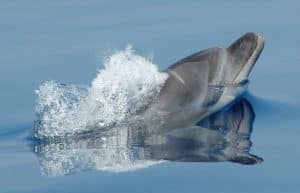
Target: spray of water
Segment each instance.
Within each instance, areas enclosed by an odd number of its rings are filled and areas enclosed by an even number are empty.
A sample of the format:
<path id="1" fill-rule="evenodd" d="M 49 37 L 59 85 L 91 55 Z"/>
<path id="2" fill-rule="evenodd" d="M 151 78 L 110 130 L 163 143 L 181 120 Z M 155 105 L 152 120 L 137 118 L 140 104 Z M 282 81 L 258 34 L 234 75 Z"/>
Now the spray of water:
<path id="1" fill-rule="evenodd" d="M 62 137 L 76 134 L 96 129 L 103 128 L 119 124 L 130 119 L 139 110 L 146 107 L 150 103 L 157 97 L 168 76 L 166 73 L 159 72 L 156 66 L 148 59 L 134 53 L 133 49 L 130 46 L 123 50 L 118 51 L 105 59 L 103 67 L 99 72 L 96 78 L 92 81 L 91 86 L 64 85 L 52 81 L 44 82 L 36 92 L 38 97 L 36 109 L 37 119 L 35 129 L 35 137 L 40 138 Z"/>

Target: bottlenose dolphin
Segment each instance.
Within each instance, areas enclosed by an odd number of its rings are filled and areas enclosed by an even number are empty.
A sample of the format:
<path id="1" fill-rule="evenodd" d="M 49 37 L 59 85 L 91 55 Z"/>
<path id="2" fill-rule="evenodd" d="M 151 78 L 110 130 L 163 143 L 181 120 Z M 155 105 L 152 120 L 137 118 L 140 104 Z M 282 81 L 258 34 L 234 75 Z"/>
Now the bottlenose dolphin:
<path id="1" fill-rule="evenodd" d="M 246 88 L 248 76 L 255 63 L 263 49 L 264 41 L 262 37 L 254 33 L 247 33 L 240 38 L 227 48 L 213 48 L 198 52 L 175 63 L 166 70 L 169 76 L 158 97 L 145 109 L 140 113 L 141 115 L 125 124 L 115 125 L 105 129 L 97 129 L 66 137 L 41 140 L 34 141 L 32 145 L 33 150 L 39 158 L 43 175 L 63 175 L 92 169 L 114 171 L 124 171 L 142 168 L 159 163 L 163 160 L 197 162 L 218 162 L 227 161 L 245 164 L 256 164 L 262 162 L 262 158 L 249 153 L 251 145 L 250 136 L 255 115 L 250 103 L 243 99 L 235 104 L 233 102 L 242 95 Z M 232 103 L 228 108 L 223 107 Z"/>
<path id="2" fill-rule="evenodd" d="M 255 63 L 262 51 L 264 46 L 264 41 L 263 37 L 254 33 L 246 33 L 227 48 L 221 47 L 212 48 L 198 52 L 179 61 L 169 67 L 166 71 L 169 76 L 157 99 L 152 103 L 145 112 L 155 114 L 160 111 L 169 112 L 170 114 L 168 122 L 174 122 L 174 120 L 193 122 L 205 117 L 213 113 L 234 101 L 237 98 L 242 95 L 246 88 L 248 76 Z"/>

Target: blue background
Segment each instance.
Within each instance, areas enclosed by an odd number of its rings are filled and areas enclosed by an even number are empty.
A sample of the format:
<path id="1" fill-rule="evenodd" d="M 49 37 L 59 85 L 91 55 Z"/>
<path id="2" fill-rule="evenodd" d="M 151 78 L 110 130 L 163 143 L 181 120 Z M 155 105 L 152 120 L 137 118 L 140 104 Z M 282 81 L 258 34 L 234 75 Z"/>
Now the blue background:
<path id="1" fill-rule="evenodd" d="M 297 192 L 300 174 L 299 136 L 300 132 L 299 123 L 300 103 L 299 98 L 300 44 L 300 2 L 295 0 L 253 1 L 230 0 L 226 1 L 184 1 L 170 0 L 162 1 L 64 0 L 41 1 L 1 0 L 0 9 L 0 193 L 17 192 L 132 192 L 273 192 Z M 241 35 L 250 30 L 264 35 L 266 42 L 265 48 L 250 76 L 249 92 L 253 95 L 252 100 L 256 114 L 252 139 L 254 143 L 253 152 L 263 157 L 265 161 L 261 165 L 245 166 L 228 163 L 166 163 L 134 172 L 122 173 L 112 173 L 92 171 L 54 178 L 45 177 L 41 175 L 37 159 L 28 146 L 28 142 L 24 138 L 32 126 L 35 117 L 34 110 L 36 96 L 34 92 L 43 81 L 50 80 L 66 83 L 89 84 L 101 67 L 101 61 L 104 55 L 116 49 L 122 49 L 131 43 L 138 54 L 145 56 L 154 55 L 154 62 L 162 69 L 183 57 L 200 50 L 216 46 L 227 46 Z"/>

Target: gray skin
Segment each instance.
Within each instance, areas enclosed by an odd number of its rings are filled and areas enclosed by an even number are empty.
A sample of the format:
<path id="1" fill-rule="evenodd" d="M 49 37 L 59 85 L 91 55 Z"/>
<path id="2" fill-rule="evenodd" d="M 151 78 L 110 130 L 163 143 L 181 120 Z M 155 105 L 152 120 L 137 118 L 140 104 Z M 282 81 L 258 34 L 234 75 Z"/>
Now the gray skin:
<path id="1" fill-rule="evenodd" d="M 263 49 L 264 45 L 263 37 L 253 33 L 246 33 L 227 48 L 220 47 L 204 50 L 187 57 L 170 66 L 166 71 L 169 76 L 157 99 L 149 106 L 145 113 L 152 116 L 161 112 L 166 112 L 170 115 L 165 121 L 171 127 L 177 126 L 181 127 L 187 123 L 194 123 L 200 119 L 205 117 L 213 113 L 231 103 L 237 98 L 242 95 L 246 88 L 246 83 L 250 72 Z"/>

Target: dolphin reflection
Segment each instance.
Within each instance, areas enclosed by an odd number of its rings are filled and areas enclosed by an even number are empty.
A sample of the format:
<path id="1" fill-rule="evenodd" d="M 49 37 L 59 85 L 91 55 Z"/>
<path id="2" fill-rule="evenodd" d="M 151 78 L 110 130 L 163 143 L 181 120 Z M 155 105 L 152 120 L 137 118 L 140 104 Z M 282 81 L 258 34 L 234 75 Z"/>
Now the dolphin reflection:
<path id="1" fill-rule="evenodd" d="M 195 162 L 219 162 L 228 161 L 243 164 L 256 164 L 262 162 L 263 159 L 249 153 L 251 145 L 250 137 L 255 115 L 251 105 L 245 98 L 241 100 L 225 110 L 220 111 L 198 122 L 197 125 L 184 128 L 172 129 L 153 129 L 145 127 L 127 126 L 116 127 L 96 134 L 83 136 L 76 138 L 61 139 L 49 141 L 35 141 L 33 145 L 33 151 L 38 157 L 41 168 L 42 174 L 48 176 L 52 176 L 65 175 L 88 170 L 97 170 L 119 172 L 140 169 L 166 161 Z"/>

